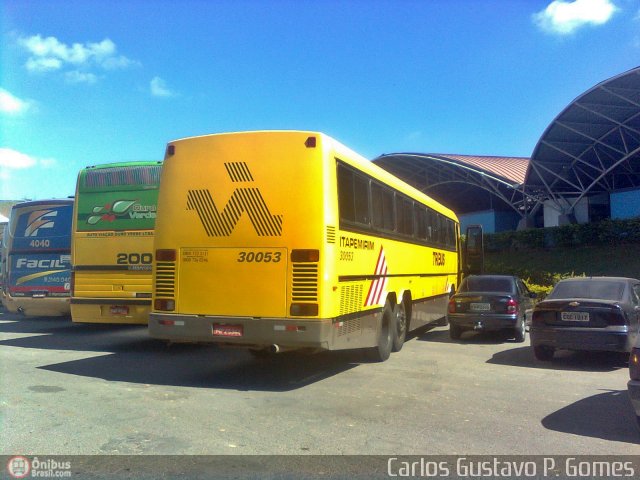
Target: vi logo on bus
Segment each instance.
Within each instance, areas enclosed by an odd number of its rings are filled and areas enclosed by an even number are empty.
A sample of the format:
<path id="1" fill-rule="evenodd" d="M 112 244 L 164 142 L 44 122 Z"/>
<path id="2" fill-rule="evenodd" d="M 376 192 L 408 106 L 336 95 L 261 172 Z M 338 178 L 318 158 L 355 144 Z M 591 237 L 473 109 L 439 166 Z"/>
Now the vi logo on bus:
<path id="1" fill-rule="evenodd" d="M 54 219 L 51 217 L 56 217 L 59 211 L 55 210 L 39 210 L 31 213 L 28 219 L 26 228 L 25 229 L 25 237 L 34 237 L 38 236 L 40 229 L 48 229 L 54 227 Z"/>
<path id="2" fill-rule="evenodd" d="M 231 197 L 220 213 L 208 189 L 189 190 L 187 196 L 187 211 L 195 210 L 208 236 L 213 237 L 227 236 L 231 235 L 241 216 L 246 212 L 256 233 L 260 236 L 282 236 L 283 215 L 272 215 L 259 189 L 254 187 L 237 187 Z M 237 183 L 241 182 L 246 183 L 255 181 L 245 161 L 244 162 L 225 163 L 225 167 L 232 182 Z"/>

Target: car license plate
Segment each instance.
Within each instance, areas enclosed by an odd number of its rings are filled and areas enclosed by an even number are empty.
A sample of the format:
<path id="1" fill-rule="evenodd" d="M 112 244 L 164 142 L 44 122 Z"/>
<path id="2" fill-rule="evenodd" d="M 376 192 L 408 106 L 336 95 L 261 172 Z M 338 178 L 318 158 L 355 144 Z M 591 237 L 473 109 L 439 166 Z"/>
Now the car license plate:
<path id="1" fill-rule="evenodd" d="M 115 305 L 110 307 L 110 314 L 113 315 L 121 316 L 125 316 L 129 314 L 129 308 L 126 306 L 115 306 Z"/>
<path id="2" fill-rule="evenodd" d="M 213 324 L 213 336 L 234 337 L 243 337 L 243 329 L 242 325 L 229 325 Z"/>
<path id="3" fill-rule="evenodd" d="M 584 322 L 589 322 L 589 312 L 561 312 L 561 321 Z"/>
<path id="4" fill-rule="evenodd" d="M 490 303 L 470 303 L 470 310 L 475 311 L 489 311 L 490 309 Z"/>

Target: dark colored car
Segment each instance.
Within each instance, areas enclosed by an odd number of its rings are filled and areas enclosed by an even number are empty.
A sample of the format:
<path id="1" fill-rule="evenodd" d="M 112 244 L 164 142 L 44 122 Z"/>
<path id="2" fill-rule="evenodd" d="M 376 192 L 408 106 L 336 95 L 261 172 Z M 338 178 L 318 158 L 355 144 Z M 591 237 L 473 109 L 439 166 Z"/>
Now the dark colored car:
<path id="1" fill-rule="evenodd" d="M 631 402 L 635 411 L 636 420 L 640 429 L 640 337 L 631 352 L 629 360 L 629 371 L 630 379 L 628 383 L 628 391 Z"/>
<path id="2" fill-rule="evenodd" d="M 515 276 L 499 275 L 471 275 L 464 279 L 455 295 L 449 300 L 447 317 L 451 339 L 458 339 L 464 331 L 470 330 L 481 331 L 494 331 L 503 330 L 510 331 L 514 335 L 516 342 L 524 342 L 526 333 L 525 318 L 526 310 L 531 308 L 536 295 L 530 292 L 522 280 Z"/>
<path id="3" fill-rule="evenodd" d="M 547 298 L 536 305 L 533 312 L 530 333 L 531 343 L 536 358 L 540 360 L 551 360 L 556 349 L 625 352 L 630 352 L 637 338 L 640 319 L 640 280 L 627 278 L 611 277 L 577 277 L 559 281 Z"/>

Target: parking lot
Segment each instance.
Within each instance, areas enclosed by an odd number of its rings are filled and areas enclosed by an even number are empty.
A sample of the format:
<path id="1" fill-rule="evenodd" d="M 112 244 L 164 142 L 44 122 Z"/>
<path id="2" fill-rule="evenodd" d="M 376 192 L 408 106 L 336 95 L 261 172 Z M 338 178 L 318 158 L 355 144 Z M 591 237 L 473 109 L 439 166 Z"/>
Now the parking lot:
<path id="1" fill-rule="evenodd" d="M 1 403 L 3 426 L 1 433 L 2 455 L 185 454 L 323 454 L 428 455 L 438 454 L 541 455 L 637 454 L 640 437 L 626 390 L 628 375 L 626 360 L 619 355 L 560 352 L 552 363 L 535 361 L 528 340 L 520 345 L 497 335 L 465 333 L 460 341 L 450 341 L 446 327 L 438 327 L 415 335 L 385 363 L 368 363 L 360 352 L 328 352 L 310 356 L 290 353 L 267 359 L 254 359 L 247 351 L 199 345 L 168 345 L 147 337 L 145 326 L 77 325 L 64 318 L 21 318 L 0 312 L 0 361 L 2 365 Z"/>

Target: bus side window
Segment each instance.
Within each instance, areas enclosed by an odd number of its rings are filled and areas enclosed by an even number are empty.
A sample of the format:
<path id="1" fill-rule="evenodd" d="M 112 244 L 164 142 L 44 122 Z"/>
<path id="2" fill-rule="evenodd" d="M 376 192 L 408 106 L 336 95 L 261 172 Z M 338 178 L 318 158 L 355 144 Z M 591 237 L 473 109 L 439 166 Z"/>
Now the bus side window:
<path id="1" fill-rule="evenodd" d="M 394 220 L 393 193 L 387 188 L 373 182 L 371 187 L 372 203 L 372 220 L 374 228 L 391 232 L 394 228 L 395 221 Z"/>
<path id="2" fill-rule="evenodd" d="M 352 172 L 340 164 L 338 166 L 338 194 L 340 219 L 353 222 L 355 221 L 355 204 L 353 184 L 353 172 Z"/>
<path id="3" fill-rule="evenodd" d="M 372 224 L 374 228 L 379 229 L 383 229 L 385 224 L 385 217 L 383 191 L 383 187 L 373 182 L 371 186 L 372 214 Z"/>
<path id="4" fill-rule="evenodd" d="M 416 205 L 416 213 L 417 233 L 417 237 L 422 240 L 428 239 L 427 232 L 427 212 L 425 207 L 420 205 Z"/>
<path id="5" fill-rule="evenodd" d="M 370 223 L 369 206 L 369 190 L 368 179 L 356 174 L 354 177 L 354 189 L 355 211 L 355 221 L 358 223 L 367 225 Z"/>
<path id="6" fill-rule="evenodd" d="M 435 241 L 434 235 L 435 225 L 434 219 L 435 215 L 434 211 L 428 208 L 427 207 L 426 216 L 426 230 L 427 228 L 426 236 L 426 240 L 431 243 Z"/>
<path id="7" fill-rule="evenodd" d="M 412 236 L 414 232 L 413 202 L 407 199 L 403 199 L 402 204 L 402 215 L 403 219 L 402 224 L 402 233 L 409 236 Z"/>

